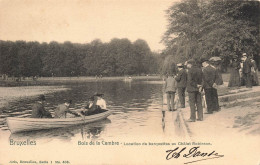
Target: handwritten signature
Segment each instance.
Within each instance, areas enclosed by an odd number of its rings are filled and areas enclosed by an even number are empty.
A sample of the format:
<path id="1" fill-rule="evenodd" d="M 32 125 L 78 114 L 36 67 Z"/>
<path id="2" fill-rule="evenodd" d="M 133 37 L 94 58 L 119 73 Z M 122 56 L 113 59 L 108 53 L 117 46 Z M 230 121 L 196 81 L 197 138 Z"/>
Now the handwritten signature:
<path id="1" fill-rule="evenodd" d="M 180 148 L 178 147 L 172 150 L 167 150 L 166 153 L 167 153 L 166 160 L 168 160 L 173 159 L 171 158 L 178 159 L 180 157 L 188 158 L 203 157 L 203 159 L 196 160 L 184 163 L 185 164 L 193 163 L 195 162 L 202 161 L 210 159 L 214 159 L 224 157 L 224 155 L 221 155 L 215 151 L 209 152 L 210 153 L 204 152 L 199 151 L 200 146 L 197 146 L 190 149 L 188 150 L 185 146 L 184 148 Z M 188 151 L 186 154 L 185 152 L 186 148 Z"/>

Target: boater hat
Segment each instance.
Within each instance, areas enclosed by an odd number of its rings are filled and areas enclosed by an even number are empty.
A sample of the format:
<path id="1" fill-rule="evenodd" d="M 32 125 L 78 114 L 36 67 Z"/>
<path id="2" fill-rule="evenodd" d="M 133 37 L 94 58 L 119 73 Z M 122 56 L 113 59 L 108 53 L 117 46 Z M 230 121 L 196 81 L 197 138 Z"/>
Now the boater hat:
<path id="1" fill-rule="evenodd" d="M 206 58 L 202 58 L 200 61 L 201 63 L 210 61 Z"/>
<path id="2" fill-rule="evenodd" d="M 98 96 L 101 97 L 105 95 L 102 93 L 95 93 L 94 96 Z"/>
<path id="3" fill-rule="evenodd" d="M 72 104 L 72 100 L 70 99 L 66 101 L 67 103 Z"/>
<path id="4" fill-rule="evenodd" d="M 243 53 L 242 56 L 247 56 L 247 54 L 245 53 Z"/>
<path id="5" fill-rule="evenodd" d="M 39 96 L 39 100 L 44 100 L 42 101 L 46 100 L 44 95 L 43 94 Z"/>

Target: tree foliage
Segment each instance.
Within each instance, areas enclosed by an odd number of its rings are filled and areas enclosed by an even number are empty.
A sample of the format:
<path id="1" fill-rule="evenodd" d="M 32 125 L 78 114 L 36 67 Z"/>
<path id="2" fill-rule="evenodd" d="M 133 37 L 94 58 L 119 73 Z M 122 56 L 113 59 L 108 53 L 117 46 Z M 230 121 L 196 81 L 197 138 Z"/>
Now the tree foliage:
<path id="1" fill-rule="evenodd" d="M 98 39 L 86 44 L 79 44 L 68 42 L 60 43 L 53 41 L 49 43 L 28 42 L 22 41 L 10 42 L 12 41 L 0 41 L 0 74 L 7 74 L 11 76 L 91 76 L 100 75 L 109 76 L 132 75 L 136 75 L 157 73 L 158 64 L 157 62 L 159 58 L 150 49 L 146 41 L 139 39 L 132 43 L 129 39 L 118 39 L 114 38 L 108 43 L 103 43 Z"/>
<path id="2" fill-rule="evenodd" d="M 162 41 L 166 46 L 165 53 L 172 54 L 177 62 L 183 62 L 191 58 L 219 56 L 223 59 L 227 61 L 234 55 L 240 55 L 244 52 L 254 56 L 257 58 L 259 54 L 259 44 L 260 12 L 260 6 L 259 1 L 235 0 L 221 0 L 223 1 L 215 0 L 184 0 L 173 5 L 167 10 L 167 14 L 169 25 L 163 37 Z"/>

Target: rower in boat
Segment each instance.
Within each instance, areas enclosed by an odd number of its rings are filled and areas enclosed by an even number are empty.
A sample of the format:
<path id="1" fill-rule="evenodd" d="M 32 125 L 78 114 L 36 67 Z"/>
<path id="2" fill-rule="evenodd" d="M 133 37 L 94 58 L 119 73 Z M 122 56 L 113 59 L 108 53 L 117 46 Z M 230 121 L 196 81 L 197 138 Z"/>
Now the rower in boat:
<path id="1" fill-rule="evenodd" d="M 31 118 L 52 118 L 52 116 L 50 112 L 44 108 L 45 100 L 46 100 L 44 95 L 40 95 L 38 99 L 40 99 L 33 105 L 32 110 L 32 114 Z"/>
<path id="2" fill-rule="evenodd" d="M 66 114 L 68 113 L 72 114 L 77 117 L 80 116 L 80 115 L 75 112 L 70 111 L 69 108 L 72 103 L 72 100 L 69 100 L 67 101 L 63 104 L 58 105 L 58 106 L 55 110 L 55 116 L 53 117 L 58 118 L 66 118 Z"/>

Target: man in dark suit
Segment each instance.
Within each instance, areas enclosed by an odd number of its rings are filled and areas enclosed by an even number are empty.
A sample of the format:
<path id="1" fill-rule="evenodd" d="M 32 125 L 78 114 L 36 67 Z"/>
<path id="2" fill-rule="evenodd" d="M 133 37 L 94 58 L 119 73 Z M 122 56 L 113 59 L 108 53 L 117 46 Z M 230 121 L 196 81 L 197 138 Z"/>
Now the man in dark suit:
<path id="1" fill-rule="evenodd" d="M 52 118 L 52 116 L 50 112 L 44 108 L 45 100 L 46 100 L 44 95 L 40 95 L 39 97 L 39 101 L 34 104 L 32 108 L 32 114 L 31 118 Z"/>
<path id="2" fill-rule="evenodd" d="M 185 91 L 187 83 L 187 73 L 185 69 L 184 70 L 184 65 L 181 63 L 177 64 L 177 66 L 179 71 L 176 77 L 175 78 L 176 82 L 177 80 L 177 87 L 179 99 L 181 104 L 181 108 L 185 108 Z"/>
<path id="3" fill-rule="evenodd" d="M 244 62 L 243 63 L 242 73 L 245 80 L 245 84 L 247 88 L 252 88 L 252 82 L 251 69 L 252 65 L 251 61 L 248 57 L 246 53 L 243 53 Z"/>
<path id="4" fill-rule="evenodd" d="M 190 120 L 187 121 L 194 122 L 196 121 L 196 108 L 197 110 L 198 121 L 202 121 L 203 119 L 203 112 L 201 95 L 202 77 L 202 72 L 201 68 L 197 66 L 194 60 L 189 60 L 187 63 L 188 72 L 187 73 L 187 90 L 189 98 L 190 110 L 191 111 Z"/>
<path id="5" fill-rule="evenodd" d="M 216 69 L 209 64 L 208 60 L 204 59 L 200 62 L 202 62 L 203 70 L 202 68 L 203 74 L 203 88 L 205 92 L 205 96 L 206 100 L 208 114 L 212 114 L 215 109 L 216 109 L 217 105 L 215 97 L 215 90 L 217 77 L 217 73 Z"/>

